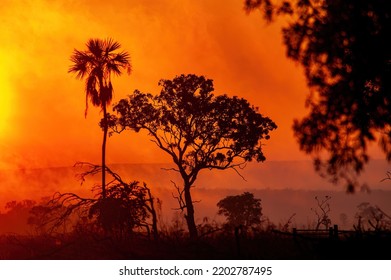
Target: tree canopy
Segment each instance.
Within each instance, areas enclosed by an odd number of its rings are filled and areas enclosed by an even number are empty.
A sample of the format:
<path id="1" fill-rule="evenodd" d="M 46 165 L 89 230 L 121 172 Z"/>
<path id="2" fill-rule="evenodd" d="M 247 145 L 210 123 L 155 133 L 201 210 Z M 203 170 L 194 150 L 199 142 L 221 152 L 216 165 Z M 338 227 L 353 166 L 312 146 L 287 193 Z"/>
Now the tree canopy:
<path id="1" fill-rule="evenodd" d="M 217 205 L 219 208 L 218 214 L 226 217 L 227 221 L 226 225 L 230 227 L 237 227 L 241 226 L 248 227 L 254 225 L 260 224 L 262 215 L 261 199 L 255 199 L 254 194 L 247 192 L 242 193 L 244 194 L 232 196 L 228 196 L 218 202 Z"/>
<path id="2" fill-rule="evenodd" d="M 191 236 L 197 236 L 197 231 L 194 219 L 194 210 L 190 190 L 197 178 L 200 171 L 204 169 L 220 169 L 235 168 L 253 160 L 262 162 L 266 159 L 262 150 L 261 140 L 266 140 L 270 138 L 269 133 L 278 127 L 271 119 L 260 114 L 256 108 L 243 98 L 220 95 L 214 96 L 213 81 L 202 76 L 190 74 L 177 76 L 172 80 L 162 80 L 158 83 L 162 88 L 160 94 L 154 96 L 148 93 L 143 93 L 137 90 L 126 99 L 121 100 L 113 107 L 118 116 L 110 116 L 110 125 L 117 130 L 129 129 L 135 131 L 146 130 L 159 148 L 171 156 L 176 167 L 171 169 L 180 173 L 183 180 L 183 188 L 179 190 L 181 207 L 187 211 L 186 218 Z"/>
<path id="3" fill-rule="evenodd" d="M 337 1 L 325 0 L 302 0 L 282 1 L 260 0 L 244 0 L 245 7 L 248 12 L 259 8 L 267 20 L 271 21 L 277 16 L 288 16 L 288 23 L 282 30 L 288 57 L 300 63 L 304 68 L 310 92 L 306 104 L 310 111 L 303 119 L 294 121 L 294 132 L 302 150 L 307 153 L 313 155 L 316 168 L 322 175 L 329 176 L 333 182 L 337 182 L 342 178 L 347 183 L 348 191 L 355 191 L 356 177 L 363 169 L 369 158 L 367 150 L 369 142 L 379 142 L 387 160 L 391 161 L 391 119 L 390 66 L 391 62 L 390 23 L 391 2 L 387 0 L 360 1 L 352 0 Z"/>
<path id="4" fill-rule="evenodd" d="M 121 75 L 123 70 L 126 70 L 129 74 L 131 70 L 130 59 L 128 52 L 124 51 L 117 51 L 121 46 L 119 43 L 110 38 L 104 40 L 100 39 L 89 39 L 86 44 L 87 50 L 81 51 L 75 49 L 70 59 L 73 64 L 69 68 L 68 72 L 72 73 L 76 73 L 76 78 L 81 79 L 85 78 L 86 88 L 85 86 L 86 98 L 86 109 L 85 114 L 87 114 L 89 100 L 95 106 L 103 108 L 110 104 L 113 94 L 113 87 L 111 81 L 111 75 Z"/>

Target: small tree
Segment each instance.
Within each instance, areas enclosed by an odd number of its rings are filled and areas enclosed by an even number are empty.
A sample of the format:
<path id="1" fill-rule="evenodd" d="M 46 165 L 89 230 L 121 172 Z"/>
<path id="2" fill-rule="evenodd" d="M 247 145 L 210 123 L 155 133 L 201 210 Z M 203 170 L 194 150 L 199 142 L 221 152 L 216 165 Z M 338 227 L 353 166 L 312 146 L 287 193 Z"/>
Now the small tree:
<path id="1" fill-rule="evenodd" d="M 320 199 L 316 196 L 315 195 L 315 199 L 317 202 L 317 209 L 311 208 L 311 209 L 317 217 L 316 225 L 315 227 L 317 231 L 321 227 L 319 226 L 324 225 L 326 230 L 328 229 L 331 224 L 331 220 L 329 216 L 329 214 L 331 210 L 329 202 L 331 200 L 331 196 L 330 196 L 325 195 L 324 199 Z"/>
<path id="2" fill-rule="evenodd" d="M 227 217 L 227 226 L 237 228 L 235 227 L 242 226 L 247 227 L 260 224 L 262 215 L 261 199 L 255 199 L 253 193 L 245 192 L 242 195 L 228 196 L 217 203 L 217 205 L 219 208 L 218 214 Z"/>
<path id="3" fill-rule="evenodd" d="M 227 95 L 213 96 L 213 81 L 204 77 L 190 74 L 178 76 L 172 80 L 162 80 L 158 83 L 162 88 L 160 94 L 155 96 L 141 92 L 137 90 L 127 99 L 122 99 L 113 107 L 119 117 L 111 116 L 110 123 L 114 130 L 118 132 L 128 128 L 137 132 L 142 129 L 147 131 L 156 145 L 162 150 L 171 156 L 176 167 L 171 169 L 180 174 L 183 180 L 182 189 L 177 191 L 185 197 L 180 199 L 183 203 L 180 208 L 187 211 L 185 216 L 191 238 L 196 238 L 198 234 L 194 216 L 194 208 L 190 190 L 202 169 L 215 169 L 222 170 L 239 167 L 250 160 L 264 161 L 265 157 L 262 151 L 260 140 L 269 139 L 269 132 L 277 128 L 276 124 L 270 119 L 261 115 L 255 107 L 251 106 L 246 99 L 235 97 L 228 97 Z"/>
<path id="4" fill-rule="evenodd" d="M 375 231 L 388 230 L 391 228 L 391 217 L 384 212 L 380 207 L 372 205 L 368 202 L 364 202 L 357 205 L 358 211 L 355 216 L 357 220 L 357 225 L 353 225 L 356 230 L 369 230 L 371 229 Z"/>

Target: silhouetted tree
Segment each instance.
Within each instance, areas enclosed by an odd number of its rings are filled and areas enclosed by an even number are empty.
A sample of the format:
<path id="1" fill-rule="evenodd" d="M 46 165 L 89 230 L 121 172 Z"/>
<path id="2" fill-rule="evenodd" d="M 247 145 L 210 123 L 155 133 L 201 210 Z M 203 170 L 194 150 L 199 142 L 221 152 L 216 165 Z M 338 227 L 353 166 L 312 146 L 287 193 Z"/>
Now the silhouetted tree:
<path id="1" fill-rule="evenodd" d="M 367 202 L 364 202 L 357 205 L 358 211 L 355 215 L 355 218 L 358 220 L 357 225 L 353 226 L 358 230 L 369 230 L 371 229 L 376 231 L 387 230 L 391 230 L 391 217 L 384 212 L 380 207 L 374 206 Z"/>
<path id="2" fill-rule="evenodd" d="M 86 225 L 98 233 L 103 229 L 105 235 L 109 234 L 113 237 L 122 238 L 128 236 L 137 229 L 145 229 L 149 236 L 152 226 L 152 233 L 155 240 L 159 239 L 158 238 L 157 216 L 155 208 L 155 199 L 152 195 L 151 191 L 145 183 L 141 184 L 138 181 L 126 182 L 116 173 L 106 166 L 106 172 L 108 176 L 108 182 L 106 186 L 106 198 L 102 200 L 102 187 L 98 184 L 91 189 L 94 194 L 94 198 L 85 198 L 73 193 L 55 193 L 51 199 L 44 203 L 34 207 L 31 212 L 30 224 L 36 225 L 36 230 L 52 233 L 65 228 L 71 224 L 75 226 L 75 230 L 85 230 Z M 91 176 L 102 173 L 102 166 L 84 162 L 79 162 L 74 165 L 87 170 L 77 175 L 83 184 L 89 176 Z"/>
<path id="3" fill-rule="evenodd" d="M 323 175 L 329 176 L 335 184 L 342 178 L 347 184 L 347 190 L 353 192 L 357 184 L 357 177 L 369 159 L 367 148 L 369 143 L 377 141 L 383 149 L 387 160 L 391 161 L 391 99 L 390 86 L 391 44 L 389 39 L 391 32 L 390 27 L 391 1 L 387 0 L 360 1 L 354 0 L 335 1 L 331 0 L 301 0 L 283 1 L 261 0 L 245 0 L 245 7 L 248 12 L 259 8 L 267 20 L 271 21 L 278 15 L 288 16 L 290 21 L 282 30 L 288 57 L 298 62 L 304 67 L 308 85 L 311 91 L 306 103 L 310 111 L 309 115 L 301 120 L 295 120 L 293 127 L 301 149 L 314 157 L 315 168 Z"/>
<path id="4" fill-rule="evenodd" d="M 329 229 L 329 228 L 331 224 L 331 220 L 329 215 L 331 210 L 329 202 L 331 200 L 331 196 L 326 195 L 323 199 L 319 199 L 316 195 L 315 198 L 316 202 L 317 200 L 317 208 L 311 208 L 312 212 L 313 211 L 317 218 L 315 228 L 317 231 L 321 227 L 319 226 L 324 225 L 326 230 Z"/>
<path id="5" fill-rule="evenodd" d="M 247 192 L 242 193 L 244 194 L 232 196 L 228 196 L 218 202 L 217 205 L 219 207 L 218 214 L 226 217 L 227 221 L 226 225 L 232 228 L 242 226 L 246 228 L 255 225 L 260 225 L 261 221 L 262 214 L 261 199 L 255 199 L 254 194 Z"/>
<path id="6" fill-rule="evenodd" d="M 106 197 L 105 163 L 106 153 L 106 144 L 108 127 L 107 124 L 107 106 L 111 103 L 113 92 L 113 87 L 111 81 L 111 75 L 121 75 L 123 70 L 127 70 L 129 74 L 131 69 L 130 60 L 130 56 L 126 51 L 116 52 L 121 46 L 118 42 L 115 42 L 110 38 L 105 40 L 97 39 L 89 39 L 86 45 L 87 51 L 80 51 L 75 49 L 70 59 L 73 63 L 68 72 L 76 72 L 76 78 L 82 79 L 85 78 L 86 84 L 85 90 L 86 94 L 86 104 L 85 117 L 87 114 L 89 100 L 93 105 L 101 108 L 103 112 L 103 118 L 101 124 L 103 131 L 102 154 L 102 199 Z"/>
<path id="7" fill-rule="evenodd" d="M 44 235 L 45 234 L 51 234 L 60 232 L 64 233 L 67 232 L 72 224 L 74 217 L 69 217 L 69 219 L 61 220 L 60 225 L 58 222 L 60 217 L 67 211 L 66 207 L 60 204 L 51 202 L 51 197 L 43 197 L 41 202 L 30 209 L 29 213 L 30 213 L 27 223 L 35 228 L 36 233 Z"/>
<path id="8" fill-rule="evenodd" d="M 157 217 L 154 205 L 154 199 L 150 190 L 145 183 L 141 185 L 138 181 L 126 182 L 116 173 L 106 166 L 106 171 L 111 178 L 106 187 L 106 193 L 107 195 L 105 199 L 101 199 L 102 193 L 99 184 L 92 189 L 98 199 L 88 199 L 82 198 L 72 193 L 62 194 L 56 195 L 52 202 L 55 205 L 66 205 L 68 211 L 63 213 L 63 217 L 66 218 L 73 212 L 80 210 L 85 211 L 80 215 L 95 220 L 100 227 L 104 229 L 106 233 L 116 234 L 120 238 L 130 233 L 136 228 L 142 227 L 147 229 L 148 233 L 151 231 L 149 227 L 151 224 L 154 238 L 158 239 L 157 221 Z M 87 176 L 92 176 L 101 172 L 101 166 L 84 162 L 80 162 L 76 164 L 81 167 L 87 167 L 87 170 L 79 175 L 81 181 L 84 182 Z M 148 223 L 147 220 L 152 215 L 152 224 Z"/>
<path id="9" fill-rule="evenodd" d="M 2 233 L 7 232 L 11 232 L 26 233 L 29 229 L 27 225 L 27 221 L 29 216 L 29 211 L 36 205 L 36 201 L 27 199 L 20 201 L 10 201 L 6 203 L 5 208 L 6 211 L 4 213 L 0 213 L 0 232 Z"/>
<path id="10" fill-rule="evenodd" d="M 130 129 L 135 131 L 146 130 L 152 138 L 152 140 L 158 147 L 171 156 L 176 167 L 171 169 L 180 174 L 183 180 L 183 187 L 180 192 L 182 204 L 181 208 L 186 210 L 186 219 L 191 239 L 197 237 L 197 229 L 194 218 L 194 208 L 190 190 L 202 169 L 217 169 L 221 170 L 238 167 L 251 160 L 264 161 L 265 157 L 262 151 L 260 140 L 269 138 L 269 132 L 277 127 L 273 121 L 257 112 L 257 108 L 251 106 L 246 99 L 235 97 L 230 97 L 226 95 L 214 96 L 213 81 L 204 77 L 190 74 L 177 76 L 172 80 L 162 80 L 158 83 L 162 88 L 160 94 L 155 96 L 141 92 L 137 90 L 127 99 L 122 99 L 113 108 L 118 114 L 118 118 L 112 115 L 110 121 L 114 129 L 119 132 L 125 129 Z"/>

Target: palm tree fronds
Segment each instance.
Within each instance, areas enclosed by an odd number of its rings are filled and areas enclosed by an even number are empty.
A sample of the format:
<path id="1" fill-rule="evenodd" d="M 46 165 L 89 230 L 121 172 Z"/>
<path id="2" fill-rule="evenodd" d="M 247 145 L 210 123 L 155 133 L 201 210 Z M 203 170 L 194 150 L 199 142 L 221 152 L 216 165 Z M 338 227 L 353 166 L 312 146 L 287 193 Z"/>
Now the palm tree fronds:
<path id="1" fill-rule="evenodd" d="M 112 38 L 107 38 L 107 39 L 103 41 L 103 43 L 104 49 L 107 54 L 112 52 L 120 48 L 121 47 L 120 43 L 119 43 L 115 41 L 114 42 Z"/>
<path id="2" fill-rule="evenodd" d="M 86 81 L 86 105 L 85 116 L 87 115 L 88 109 L 88 101 L 90 100 L 93 105 L 96 106 L 101 106 L 101 101 L 97 88 L 97 77 L 95 76 L 89 76 Z"/>
<path id="3" fill-rule="evenodd" d="M 86 78 L 86 86 L 85 90 L 86 96 L 86 109 L 85 114 L 87 114 L 89 101 L 94 105 L 102 108 L 111 102 L 113 94 L 113 87 L 111 83 L 111 73 L 119 77 L 125 69 L 129 75 L 131 71 L 130 57 L 129 53 L 125 51 L 115 52 L 122 46 L 111 38 L 103 40 L 94 38 L 88 40 L 86 44 L 87 50 L 81 51 L 75 49 L 70 59 L 73 64 L 69 67 L 68 72 L 71 73 L 76 73 L 76 78 L 81 79 Z"/>
<path id="4" fill-rule="evenodd" d="M 103 55 L 104 44 L 102 40 L 98 39 L 89 39 L 86 45 L 88 50 L 94 57 L 97 61 L 99 61 Z"/>

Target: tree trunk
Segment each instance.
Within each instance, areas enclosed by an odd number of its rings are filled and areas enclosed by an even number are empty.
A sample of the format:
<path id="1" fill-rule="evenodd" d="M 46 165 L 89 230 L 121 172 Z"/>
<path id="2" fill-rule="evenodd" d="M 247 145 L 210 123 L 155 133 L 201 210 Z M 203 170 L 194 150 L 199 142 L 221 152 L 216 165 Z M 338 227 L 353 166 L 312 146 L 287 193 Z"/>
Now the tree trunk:
<path id="1" fill-rule="evenodd" d="M 197 227 L 196 227 L 194 215 L 194 208 L 190 192 L 190 184 L 185 183 L 184 190 L 185 200 L 187 213 L 185 219 L 186 217 L 186 220 L 190 236 L 190 239 L 197 239 L 198 235 Z"/>
<path id="2" fill-rule="evenodd" d="M 105 199 L 106 197 L 106 186 L 105 182 L 106 182 L 105 178 L 106 172 L 106 145 L 108 129 L 107 120 L 107 112 L 105 104 L 103 107 L 103 115 L 104 113 L 103 122 L 103 133 L 102 152 L 102 198 Z"/>
<path id="3" fill-rule="evenodd" d="M 154 240 L 157 241 L 158 241 L 159 236 L 158 233 L 157 220 L 157 216 L 156 211 L 154 205 L 154 199 L 149 188 L 147 187 L 145 183 L 144 184 L 144 188 L 147 190 L 148 196 L 147 202 L 148 201 L 150 205 L 147 208 L 150 213 L 151 213 L 152 217 L 152 225 Z"/>

